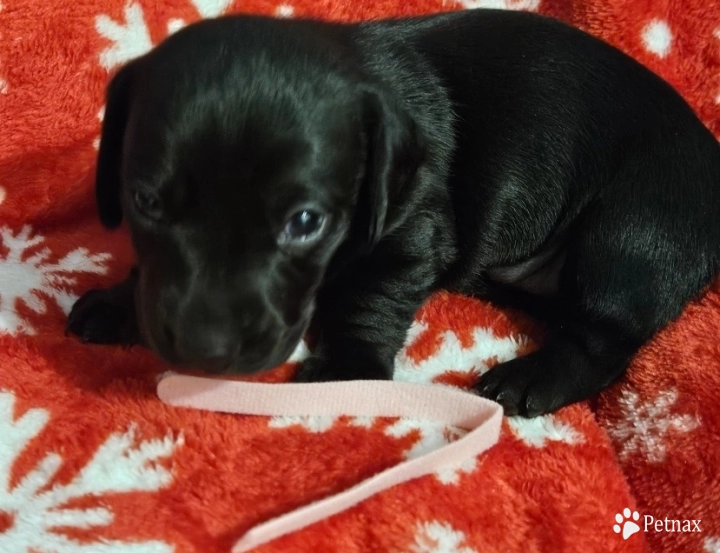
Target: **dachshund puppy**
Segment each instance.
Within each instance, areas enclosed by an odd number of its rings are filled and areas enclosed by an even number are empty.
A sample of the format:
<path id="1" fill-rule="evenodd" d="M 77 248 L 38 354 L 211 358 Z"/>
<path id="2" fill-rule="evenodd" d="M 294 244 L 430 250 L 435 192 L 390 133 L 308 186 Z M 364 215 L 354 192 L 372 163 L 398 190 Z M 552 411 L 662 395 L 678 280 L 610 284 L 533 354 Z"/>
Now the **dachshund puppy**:
<path id="1" fill-rule="evenodd" d="M 473 10 L 416 18 L 347 24 L 234 15 L 192 24 L 119 71 L 109 85 L 97 170 L 96 193 L 100 218 L 107 228 L 117 227 L 125 216 L 138 261 L 128 280 L 108 289 L 90 291 L 73 306 L 67 329 L 94 344 L 145 344 L 171 363 L 219 373 L 256 373 L 284 362 L 307 330 L 315 345 L 296 376 L 301 381 L 388 379 L 415 313 L 433 291 L 444 289 L 518 307 L 549 320 L 555 332 L 539 351 L 496 366 L 480 378 L 475 391 L 502 404 L 507 415 L 537 416 L 596 394 L 620 377 L 636 351 L 704 289 L 720 267 L 720 146 L 682 98 L 666 82 L 610 45 L 557 21 L 530 13 Z"/>

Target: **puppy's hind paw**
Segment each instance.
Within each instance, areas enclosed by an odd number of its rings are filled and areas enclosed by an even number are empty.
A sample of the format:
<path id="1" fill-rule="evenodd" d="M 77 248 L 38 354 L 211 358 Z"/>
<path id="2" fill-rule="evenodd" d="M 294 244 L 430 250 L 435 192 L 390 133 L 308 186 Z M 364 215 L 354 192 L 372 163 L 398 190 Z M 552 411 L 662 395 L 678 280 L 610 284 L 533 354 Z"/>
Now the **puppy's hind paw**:
<path id="1" fill-rule="evenodd" d="M 139 342 L 132 299 L 120 296 L 115 289 L 95 289 L 89 291 L 77 300 L 69 314 L 65 330 L 66 334 L 73 334 L 79 337 L 82 342 L 108 345 L 112 344 L 131 345 Z"/>

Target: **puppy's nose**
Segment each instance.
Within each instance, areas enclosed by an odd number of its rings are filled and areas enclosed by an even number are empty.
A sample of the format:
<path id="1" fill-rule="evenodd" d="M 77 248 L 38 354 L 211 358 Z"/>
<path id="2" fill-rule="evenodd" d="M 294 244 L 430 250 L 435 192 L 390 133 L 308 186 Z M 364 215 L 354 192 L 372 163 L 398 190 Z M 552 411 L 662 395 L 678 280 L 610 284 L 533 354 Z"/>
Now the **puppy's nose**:
<path id="1" fill-rule="evenodd" d="M 237 329 L 230 314 L 220 309 L 195 305 L 186 309 L 175 325 L 166 325 L 165 332 L 167 338 L 181 363 L 199 364 L 210 369 L 224 369 L 236 359 L 240 349 L 241 332 Z"/>
<path id="2" fill-rule="evenodd" d="M 174 337 L 174 348 L 181 362 L 186 363 L 197 363 L 210 368 L 226 368 L 236 358 L 239 351 L 239 340 L 232 337 L 220 326 L 205 325 L 198 326 L 194 331 Z"/>

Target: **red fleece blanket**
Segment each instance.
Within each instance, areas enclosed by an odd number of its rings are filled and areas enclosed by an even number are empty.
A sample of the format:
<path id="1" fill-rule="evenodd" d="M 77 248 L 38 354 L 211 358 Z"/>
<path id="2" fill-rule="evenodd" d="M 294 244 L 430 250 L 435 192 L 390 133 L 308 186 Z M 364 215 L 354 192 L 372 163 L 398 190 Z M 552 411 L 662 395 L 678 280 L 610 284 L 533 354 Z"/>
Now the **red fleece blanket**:
<path id="1" fill-rule="evenodd" d="M 167 367 L 148 351 L 83 345 L 63 333 L 65 314 L 81 292 L 120 280 L 133 260 L 126 233 L 101 230 L 94 211 L 92 181 L 105 83 L 118 65 L 144 52 L 173 31 L 196 19 L 236 11 L 345 20 L 491 7 L 538 11 L 559 17 L 617 45 L 676 85 L 715 134 L 720 136 L 720 1 L 708 0 L 387 0 L 381 2 L 338 0 L 0 0 L 0 553 L 224 553 L 251 526 L 314 500 L 339 491 L 407 458 L 422 454 L 457 437 L 453 431 L 423 421 L 388 419 L 269 418 L 216 414 L 165 406 L 155 396 L 155 376 Z M 715 285 L 640 353 L 625 378 L 598 399 L 535 420 L 505 419 L 499 445 L 456 468 L 412 481 L 375 496 L 352 509 L 260 548 L 268 552 L 478 553 L 483 552 L 720 552 L 720 285 Z M 440 293 L 421 310 L 396 363 L 396 380 L 443 383 L 466 387 L 494 364 L 527 351 L 543 339 L 543 329 L 525 317 L 470 299 Z M 287 364 L 265 377 L 272 381 L 288 380 L 294 367 Z"/>

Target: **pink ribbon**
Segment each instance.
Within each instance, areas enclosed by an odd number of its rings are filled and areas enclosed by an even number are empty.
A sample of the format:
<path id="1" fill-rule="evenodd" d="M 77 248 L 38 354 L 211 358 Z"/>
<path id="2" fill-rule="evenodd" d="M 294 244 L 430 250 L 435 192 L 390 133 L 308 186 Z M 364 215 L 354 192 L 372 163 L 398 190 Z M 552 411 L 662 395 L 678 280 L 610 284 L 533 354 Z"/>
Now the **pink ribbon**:
<path id="1" fill-rule="evenodd" d="M 459 389 L 446 386 L 384 381 L 358 381 L 346 382 L 267 384 L 207 378 L 169 373 L 161 378 L 157 390 L 159 398 L 169 405 L 230 413 L 267 416 L 311 416 L 398 417 L 432 421 L 465 429 L 469 432 L 461 438 L 421 457 L 407 460 L 385 470 L 346 490 L 262 523 L 250 529 L 233 547 L 232 553 L 241 553 L 341 512 L 388 488 L 409 480 L 446 468 L 454 467 L 492 447 L 499 439 L 502 417 L 501 405 Z"/>

